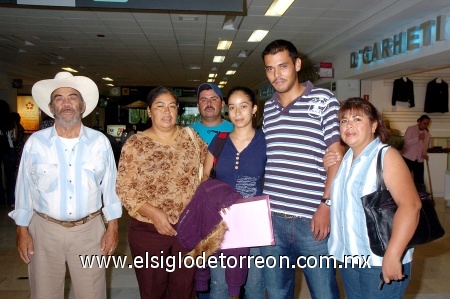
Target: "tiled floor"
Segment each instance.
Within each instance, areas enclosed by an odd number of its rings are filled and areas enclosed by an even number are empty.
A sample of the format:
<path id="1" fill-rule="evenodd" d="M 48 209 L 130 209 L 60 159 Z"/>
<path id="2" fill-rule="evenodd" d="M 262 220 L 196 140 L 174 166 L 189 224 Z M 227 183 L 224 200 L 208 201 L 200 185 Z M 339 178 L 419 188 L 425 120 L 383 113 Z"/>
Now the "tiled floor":
<path id="1" fill-rule="evenodd" d="M 406 299 L 437 299 L 450 298 L 450 238 L 448 234 L 442 238 L 430 244 L 417 247 L 414 256 L 412 275 L 412 280 L 406 292 Z M 15 226 L 13 222 L 7 215 L 8 210 L 5 206 L 0 206 L 0 299 L 16 299 L 29 298 L 29 291 L 27 267 L 19 258 L 15 245 Z M 128 268 L 124 269 L 110 268 L 107 272 L 107 277 L 109 298 L 116 299 L 138 299 L 139 295 L 134 270 Z M 120 222 L 120 242 L 116 254 L 121 255 L 127 255 L 130 260 L 130 253 L 127 241 L 127 226 L 130 218 L 125 213 Z M 450 232 L 450 208 L 445 208 L 445 201 L 440 198 L 436 198 L 436 209 L 443 225 L 447 232 Z M 297 275 L 296 298 L 302 299 L 310 297 L 305 280 L 302 275 Z M 70 283 L 67 279 L 67 298 L 74 298 L 70 294 Z"/>

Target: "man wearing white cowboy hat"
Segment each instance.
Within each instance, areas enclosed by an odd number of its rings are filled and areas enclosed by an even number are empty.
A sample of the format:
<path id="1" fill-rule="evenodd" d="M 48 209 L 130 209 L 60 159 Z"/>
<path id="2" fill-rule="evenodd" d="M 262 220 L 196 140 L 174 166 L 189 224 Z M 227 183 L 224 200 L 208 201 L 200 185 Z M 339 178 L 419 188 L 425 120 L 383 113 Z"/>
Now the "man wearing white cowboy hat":
<path id="1" fill-rule="evenodd" d="M 15 210 L 8 214 L 17 223 L 17 245 L 21 259 L 29 265 L 29 275 L 31 290 L 31 298 L 63 298 L 66 263 L 69 269 L 75 298 L 106 298 L 105 269 L 97 266 L 83 268 L 81 258 L 113 254 L 118 242 L 118 219 L 122 212 L 121 203 L 115 191 L 116 173 L 116 166 L 109 140 L 101 132 L 85 127 L 80 120 L 96 107 L 99 95 L 97 86 L 91 79 L 81 76 L 74 76 L 66 72 L 59 72 L 54 79 L 43 80 L 35 83 L 32 89 L 32 96 L 40 108 L 47 114 L 55 118 L 55 126 L 33 133 L 25 144 L 17 178 Z M 106 231 L 101 213 L 108 222 Z"/>

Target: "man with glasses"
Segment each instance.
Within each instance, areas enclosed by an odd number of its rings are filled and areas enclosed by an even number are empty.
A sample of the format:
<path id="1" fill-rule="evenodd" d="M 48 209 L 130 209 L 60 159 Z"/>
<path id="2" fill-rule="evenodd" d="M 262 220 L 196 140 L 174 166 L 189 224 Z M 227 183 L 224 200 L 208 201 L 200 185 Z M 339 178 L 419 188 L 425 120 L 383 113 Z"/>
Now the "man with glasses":
<path id="1" fill-rule="evenodd" d="M 225 105 L 222 93 L 220 89 L 217 85 L 210 83 L 202 83 L 197 90 L 197 100 L 198 98 L 197 106 L 202 119 L 190 126 L 200 135 L 200 137 L 209 145 L 216 134 L 220 132 L 231 132 L 233 129 L 233 124 L 230 122 L 222 118 L 221 112 Z"/>

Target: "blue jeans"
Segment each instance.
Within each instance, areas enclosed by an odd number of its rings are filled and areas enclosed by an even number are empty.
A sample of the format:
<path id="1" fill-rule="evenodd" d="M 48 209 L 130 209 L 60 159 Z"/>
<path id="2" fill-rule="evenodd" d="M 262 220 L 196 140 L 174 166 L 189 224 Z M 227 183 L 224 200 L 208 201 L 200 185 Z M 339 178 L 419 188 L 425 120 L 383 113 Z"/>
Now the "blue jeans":
<path id="1" fill-rule="evenodd" d="M 246 282 L 244 286 L 246 299 L 252 299 L 265 298 L 264 275 L 264 268 L 258 268 L 252 263 L 249 269 Z M 225 276 L 225 268 L 219 267 L 214 268 L 210 268 L 211 278 L 211 287 L 210 298 L 215 299 L 228 299 L 228 287 Z M 256 248 L 250 248 L 250 256 L 261 256 L 260 248 L 258 247 Z M 202 293 L 202 297 L 197 297 L 200 298 L 205 299 Z"/>
<path id="2" fill-rule="evenodd" d="M 197 299 L 210 299 L 211 295 L 210 297 L 210 291 L 208 290 L 209 291 L 200 292 L 196 292 L 197 295 Z"/>
<path id="3" fill-rule="evenodd" d="M 382 290 L 379 291 L 381 267 L 372 266 L 371 268 L 352 268 L 348 265 L 346 269 L 343 264 L 340 264 L 340 270 L 347 298 L 352 299 L 398 299 L 402 298 L 410 280 L 411 270 L 411 263 L 403 264 L 403 273 L 408 276 L 402 281 L 393 281 L 389 284 L 384 284 Z"/>
<path id="4" fill-rule="evenodd" d="M 328 250 L 327 246 L 328 238 L 318 242 L 313 238 L 310 226 L 311 219 L 303 218 L 288 218 L 272 213 L 273 228 L 275 241 L 276 245 L 261 247 L 261 253 L 271 265 L 276 260 L 276 266 L 272 267 L 265 267 L 264 272 L 264 279 L 269 299 L 282 299 L 294 297 L 295 275 L 295 265 L 301 266 L 312 298 L 323 299 L 332 299 L 340 297 L 339 291 L 335 275 L 335 270 L 331 264 L 331 268 L 315 266 L 310 262 L 311 267 L 305 266 L 305 259 L 300 259 L 297 265 L 297 259 L 301 256 L 308 257 L 312 256 L 316 257 L 317 264 L 320 261 L 319 256 L 328 255 Z M 284 258 L 281 266 L 279 256 L 288 256 L 290 267 L 286 267 L 286 261 Z M 310 261 L 315 261 L 311 257 Z"/>

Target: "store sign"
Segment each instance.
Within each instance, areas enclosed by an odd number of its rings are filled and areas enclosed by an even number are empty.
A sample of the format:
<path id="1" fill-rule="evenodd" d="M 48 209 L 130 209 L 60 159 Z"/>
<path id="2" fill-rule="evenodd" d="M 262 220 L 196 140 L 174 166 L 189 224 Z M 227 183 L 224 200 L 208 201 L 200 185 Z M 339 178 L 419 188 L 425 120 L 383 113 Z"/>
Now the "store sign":
<path id="1" fill-rule="evenodd" d="M 174 11 L 214 12 L 223 12 L 232 14 L 243 15 L 245 12 L 245 4 L 243 0 L 199 0 L 191 1 L 181 0 L 159 1 L 155 0 L 151 1 L 135 0 L 0 0 L 1 4 L 31 5 L 38 6 L 53 6 L 73 8 L 115 9 L 151 10 Z"/>
<path id="2" fill-rule="evenodd" d="M 414 26 L 391 37 L 385 38 L 381 42 L 377 41 L 371 46 L 366 46 L 357 52 L 352 52 L 350 55 L 350 68 L 357 68 L 361 66 L 361 60 L 363 64 L 367 64 L 389 58 L 395 55 L 400 55 L 409 51 L 413 51 L 419 49 L 424 46 L 430 46 L 433 42 L 444 41 L 446 38 L 446 34 L 445 30 L 446 24 L 446 16 L 439 16 L 434 20 L 430 20 L 417 26 Z"/>

